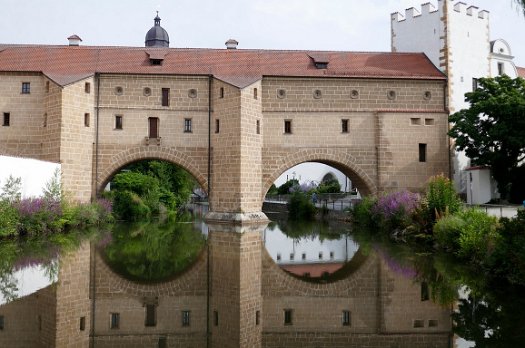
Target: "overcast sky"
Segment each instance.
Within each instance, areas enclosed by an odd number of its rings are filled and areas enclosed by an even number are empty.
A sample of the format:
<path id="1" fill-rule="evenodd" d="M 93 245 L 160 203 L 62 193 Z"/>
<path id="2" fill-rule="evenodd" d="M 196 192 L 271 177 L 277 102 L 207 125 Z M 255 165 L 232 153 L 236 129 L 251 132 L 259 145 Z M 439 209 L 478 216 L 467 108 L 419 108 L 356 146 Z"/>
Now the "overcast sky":
<path id="1" fill-rule="evenodd" d="M 161 25 L 170 33 L 170 47 L 196 47 L 223 48 L 226 40 L 232 37 L 240 42 L 239 48 L 341 50 L 352 51 L 390 51 L 390 13 L 398 11 L 404 14 L 404 9 L 412 6 L 419 8 L 425 0 L 195 0 L 0 0 L 0 43 L 49 44 L 67 44 L 66 38 L 72 34 L 78 34 L 83 40 L 82 45 L 144 46 L 144 36 L 152 24 L 157 9 L 162 19 Z M 510 44 L 517 65 L 525 67 L 525 48 L 523 36 L 525 32 L 525 19 L 513 4 L 513 0 L 462 0 L 490 12 L 491 39 L 503 38 Z M 430 0 L 435 5 L 438 0 Z"/>

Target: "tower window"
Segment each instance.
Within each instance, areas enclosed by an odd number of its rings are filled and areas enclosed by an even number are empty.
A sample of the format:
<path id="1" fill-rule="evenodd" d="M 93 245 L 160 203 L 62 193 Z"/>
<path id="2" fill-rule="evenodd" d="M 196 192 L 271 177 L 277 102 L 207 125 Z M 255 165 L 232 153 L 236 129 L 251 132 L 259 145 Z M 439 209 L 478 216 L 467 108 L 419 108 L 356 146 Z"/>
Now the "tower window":
<path id="1" fill-rule="evenodd" d="M 190 326 L 190 312 L 189 310 L 186 310 L 182 311 L 182 326 Z"/>
<path id="2" fill-rule="evenodd" d="M 90 125 L 90 115 L 89 113 L 85 113 L 84 116 L 84 125 L 85 127 L 89 127 Z"/>
<path id="3" fill-rule="evenodd" d="M 421 285 L 421 301 L 428 301 L 430 297 L 429 294 L 429 290 L 428 283 L 424 282 L 422 282 Z"/>
<path id="4" fill-rule="evenodd" d="M 502 75 L 505 74 L 504 67 L 504 63 L 500 62 L 498 62 L 497 65 L 498 71 L 498 75 Z"/>
<path id="5" fill-rule="evenodd" d="M 192 119 L 190 118 L 185 118 L 184 121 L 184 132 L 187 133 L 191 133 L 192 131 Z"/>
<path id="6" fill-rule="evenodd" d="M 426 162 L 427 146 L 427 144 L 424 144 L 420 143 L 419 146 L 419 162 Z"/>
<path id="7" fill-rule="evenodd" d="M 90 93 L 90 86 L 91 86 L 89 82 L 86 82 L 85 85 L 85 93 Z"/>
<path id="8" fill-rule="evenodd" d="M 260 312 L 258 309 L 255 314 L 255 324 L 258 325 L 260 324 Z"/>
<path id="9" fill-rule="evenodd" d="M 260 134 L 260 120 L 256 120 L 256 134 Z"/>
<path id="10" fill-rule="evenodd" d="M 258 99 L 258 92 L 257 88 L 254 88 L 253 91 L 253 95 L 254 99 Z"/>
<path id="11" fill-rule="evenodd" d="M 48 81 L 46 81 L 45 88 L 46 93 L 48 93 L 50 89 L 50 82 Z"/>
<path id="12" fill-rule="evenodd" d="M 287 325 L 292 325 L 293 323 L 293 319 L 292 315 L 293 313 L 292 309 L 284 309 L 284 324 Z"/>
<path id="13" fill-rule="evenodd" d="M 118 313 L 111 313 L 110 316 L 110 329 L 119 329 L 120 323 L 120 314 Z"/>
<path id="14" fill-rule="evenodd" d="M 169 106 L 169 99 L 170 89 L 168 88 L 162 88 L 162 106 Z"/>
<path id="15" fill-rule="evenodd" d="M 350 120 L 346 119 L 342 119 L 341 122 L 341 127 L 342 127 L 341 129 L 342 133 L 348 133 L 348 121 Z"/>
<path id="16" fill-rule="evenodd" d="M 284 133 L 287 134 L 291 134 L 292 132 L 292 121 L 290 120 L 285 120 L 284 123 Z"/>
<path id="17" fill-rule="evenodd" d="M 121 115 L 116 115 L 115 118 L 115 129 L 120 130 L 124 129 L 123 128 L 123 116 Z"/>
<path id="18" fill-rule="evenodd" d="M 1 125 L 6 126 L 10 126 L 10 113 L 6 112 L 4 112 L 3 115 L 3 124 Z"/>
<path id="19" fill-rule="evenodd" d="M 24 94 L 30 94 L 30 82 L 22 82 L 22 88 L 21 93 Z"/>
<path id="20" fill-rule="evenodd" d="M 224 98 L 224 88 L 222 87 L 220 87 L 219 98 Z"/>
<path id="21" fill-rule="evenodd" d="M 4 317 L 3 315 L 0 315 L 0 330 L 4 330 L 5 326 Z"/>
<path id="22" fill-rule="evenodd" d="M 473 78 L 472 81 L 472 90 L 474 91 L 478 89 L 478 80 L 477 78 Z"/>
<path id="23" fill-rule="evenodd" d="M 342 325 L 345 326 L 351 326 L 351 315 L 350 311 L 346 310 L 343 310 L 342 313 Z"/>
<path id="24" fill-rule="evenodd" d="M 84 316 L 85 317 L 80 317 L 79 325 L 79 329 L 80 331 L 84 331 L 85 329 L 86 317 Z"/>
<path id="25" fill-rule="evenodd" d="M 145 326 L 147 327 L 151 327 L 156 326 L 156 306 L 153 304 L 147 304 L 145 308 L 146 309 Z"/>
<path id="26" fill-rule="evenodd" d="M 220 121 L 221 120 L 217 119 L 215 121 L 215 133 L 219 133 L 220 129 Z"/>
<path id="27" fill-rule="evenodd" d="M 218 311 L 214 311 L 214 326 L 218 326 L 219 322 L 219 318 Z"/>

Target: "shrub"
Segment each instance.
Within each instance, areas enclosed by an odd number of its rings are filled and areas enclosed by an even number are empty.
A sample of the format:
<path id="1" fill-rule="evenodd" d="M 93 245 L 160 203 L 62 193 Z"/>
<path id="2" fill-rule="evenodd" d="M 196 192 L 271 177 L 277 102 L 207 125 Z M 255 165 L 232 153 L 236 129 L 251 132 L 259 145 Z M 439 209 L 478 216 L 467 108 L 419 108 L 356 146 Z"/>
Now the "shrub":
<path id="1" fill-rule="evenodd" d="M 445 249 L 457 251 L 459 248 L 459 239 L 461 232 L 464 228 L 465 223 L 467 222 L 458 216 L 454 215 L 449 215 L 444 217 L 437 221 L 433 228 L 433 233 L 437 243 L 443 248 Z"/>
<path id="2" fill-rule="evenodd" d="M 341 191 L 341 187 L 338 180 L 336 179 L 328 179 L 330 180 L 322 181 L 317 188 L 317 192 L 321 194 L 328 193 L 340 193 Z"/>
<path id="3" fill-rule="evenodd" d="M 467 258 L 476 263 L 481 263 L 493 252 L 500 237 L 497 230 L 498 224 L 497 218 L 489 215 L 482 211 L 477 209 L 466 209 L 458 214 L 458 217 L 465 222 L 461 229 L 458 242 L 459 246 L 458 254 L 460 257 Z"/>
<path id="4" fill-rule="evenodd" d="M 19 214 L 23 232 L 31 234 L 37 234 L 53 232 L 60 230 L 61 227 L 58 223 L 62 213 L 60 202 L 53 200 L 47 200 L 43 198 L 27 198 L 17 202 L 15 206 Z"/>
<path id="5" fill-rule="evenodd" d="M 0 201 L 0 237 L 5 237 L 15 235 L 17 231 L 19 220 L 19 216 L 18 212 L 15 207 L 11 205 L 8 201 Z"/>
<path id="6" fill-rule="evenodd" d="M 311 220 L 315 218 L 316 209 L 310 199 L 308 195 L 300 191 L 295 191 L 291 196 L 288 205 L 289 218 L 295 220 Z"/>
<path id="7" fill-rule="evenodd" d="M 150 217 L 151 213 L 150 209 L 136 193 L 130 191 L 125 190 L 119 192 L 115 195 L 113 207 L 115 213 L 120 219 L 133 220 L 138 220 Z"/>
<path id="8" fill-rule="evenodd" d="M 425 197 L 425 205 L 429 214 L 434 221 L 447 213 L 453 214 L 457 212 L 461 209 L 462 204 L 461 200 L 457 194 L 450 179 L 447 178 L 442 175 L 431 177 L 427 185 Z"/>
<path id="9" fill-rule="evenodd" d="M 351 214 L 353 223 L 364 229 L 372 230 L 377 226 L 377 222 L 372 211 L 377 201 L 375 197 L 365 196 L 359 203 L 355 205 L 351 211 Z"/>
<path id="10" fill-rule="evenodd" d="M 408 191 L 399 191 L 380 197 L 371 211 L 380 218 L 382 227 L 388 230 L 398 228 L 404 228 L 411 224 L 411 215 L 418 205 L 419 203 L 419 195 Z"/>

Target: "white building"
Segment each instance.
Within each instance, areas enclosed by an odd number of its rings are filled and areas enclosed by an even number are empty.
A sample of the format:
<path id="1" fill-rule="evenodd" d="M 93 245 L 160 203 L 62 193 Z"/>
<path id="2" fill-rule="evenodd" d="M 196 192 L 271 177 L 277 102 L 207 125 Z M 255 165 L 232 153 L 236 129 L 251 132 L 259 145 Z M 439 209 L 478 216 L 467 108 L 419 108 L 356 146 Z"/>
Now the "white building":
<path id="1" fill-rule="evenodd" d="M 493 77 L 504 74 L 514 78 L 518 76 L 525 77 L 525 69 L 514 66 L 511 50 L 505 40 L 499 39 L 491 41 L 490 35 L 489 12 L 475 6 L 451 0 L 438 0 L 436 6 L 431 3 L 424 3 L 419 10 L 413 7 L 405 10 L 404 14 L 397 12 L 391 14 L 391 48 L 393 52 L 424 52 L 434 64 L 448 76 L 448 103 L 450 114 L 469 107 L 464 98 L 465 93 L 470 92 L 477 86 L 477 79 L 481 77 Z M 454 162 L 451 166 L 456 188 L 460 192 L 467 193 L 467 176 L 464 170 L 470 164 L 464 154 L 456 154 Z"/>

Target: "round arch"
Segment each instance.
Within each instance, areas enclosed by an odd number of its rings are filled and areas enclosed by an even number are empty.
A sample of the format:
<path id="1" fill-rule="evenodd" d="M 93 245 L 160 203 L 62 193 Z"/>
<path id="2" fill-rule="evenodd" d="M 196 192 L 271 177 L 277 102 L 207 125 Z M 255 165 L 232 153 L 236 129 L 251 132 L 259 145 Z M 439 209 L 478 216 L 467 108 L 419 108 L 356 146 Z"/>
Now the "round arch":
<path id="1" fill-rule="evenodd" d="M 189 156 L 182 152 L 170 148 L 158 146 L 152 146 L 145 148 L 134 148 L 123 151 L 113 156 L 109 160 L 109 166 L 102 166 L 96 185 L 97 193 L 101 191 L 115 174 L 122 168 L 131 163 L 144 160 L 161 160 L 173 163 L 180 166 L 192 174 L 201 187 L 205 190 L 207 190 L 207 176 L 199 170 L 196 162 Z"/>
<path id="2" fill-rule="evenodd" d="M 278 166 L 267 177 L 262 184 L 263 188 L 263 197 L 278 177 L 287 170 L 299 164 L 307 162 L 317 162 L 331 166 L 337 169 L 346 175 L 351 180 L 353 185 L 360 191 L 362 195 L 377 195 L 377 187 L 369 176 L 356 162 L 355 158 L 347 153 L 336 150 L 327 149 L 313 151 L 309 150 L 301 150 L 288 155 L 282 158 L 278 162 Z"/>

